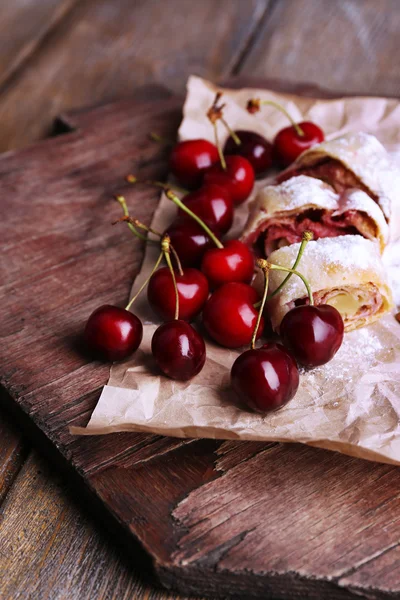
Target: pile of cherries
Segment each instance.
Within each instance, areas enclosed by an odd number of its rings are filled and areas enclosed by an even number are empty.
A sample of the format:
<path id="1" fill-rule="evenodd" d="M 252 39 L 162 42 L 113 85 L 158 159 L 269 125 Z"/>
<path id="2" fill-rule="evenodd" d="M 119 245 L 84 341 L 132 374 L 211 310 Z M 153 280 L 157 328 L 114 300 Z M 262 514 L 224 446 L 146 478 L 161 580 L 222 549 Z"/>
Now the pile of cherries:
<path id="1" fill-rule="evenodd" d="M 202 326 L 210 338 L 226 348 L 238 348 L 251 344 L 251 349 L 244 352 L 235 360 L 231 373 L 233 387 L 247 405 L 260 412 L 274 410 L 286 404 L 295 394 L 299 384 L 298 364 L 311 367 L 327 363 L 340 347 L 343 337 L 343 321 L 337 310 L 330 306 L 313 306 L 313 298 L 308 286 L 309 304 L 295 307 L 286 314 L 280 328 L 282 343 L 270 342 L 257 349 L 254 342 L 263 335 L 267 324 L 262 312 L 268 300 L 268 274 L 271 269 L 284 269 L 260 259 L 256 262 L 252 251 L 239 239 L 222 240 L 232 225 L 235 207 L 247 200 L 253 188 L 255 177 L 270 168 L 275 149 L 286 150 L 291 162 L 297 137 L 302 137 L 303 151 L 309 135 L 310 145 L 320 140 L 310 135 L 305 123 L 301 123 L 301 134 L 296 130 L 297 124 L 278 132 L 273 145 L 253 131 L 232 132 L 224 119 L 219 93 L 207 114 L 214 128 L 216 145 L 202 138 L 176 143 L 170 157 L 170 170 L 179 185 L 189 189 L 181 200 L 168 185 L 151 182 L 164 188 L 167 197 L 178 206 L 177 216 L 166 231 L 160 233 L 145 226 L 130 216 L 123 196 L 116 197 L 124 211 L 124 218 L 133 233 L 151 243 L 160 244 L 160 254 L 151 274 L 125 308 L 109 305 L 102 306 L 93 312 L 87 322 L 84 335 L 87 344 L 96 355 L 111 361 L 122 360 L 136 351 L 142 341 L 143 329 L 140 319 L 129 311 L 132 305 L 146 285 L 148 303 L 154 312 L 164 323 L 157 328 L 152 338 L 151 349 L 155 362 L 164 374 L 174 379 L 187 381 L 200 372 L 206 360 L 206 347 L 202 336 L 190 323 L 202 313 Z M 262 298 L 251 284 L 256 265 L 264 271 L 265 283 Z M 228 129 L 230 136 L 222 152 L 218 139 L 218 121 Z M 286 278 L 274 293 L 278 293 L 291 275 L 303 277 L 298 271 L 289 268 Z M 305 233 L 296 265 L 311 234 Z M 247 108 L 252 112 L 259 102 L 252 100 Z M 126 179 L 133 184 L 141 183 L 130 174 Z M 159 268 L 164 259 L 167 265 Z M 145 236 L 140 229 L 148 230 Z M 150 234 L 160 240 L 150 239 Z"/>

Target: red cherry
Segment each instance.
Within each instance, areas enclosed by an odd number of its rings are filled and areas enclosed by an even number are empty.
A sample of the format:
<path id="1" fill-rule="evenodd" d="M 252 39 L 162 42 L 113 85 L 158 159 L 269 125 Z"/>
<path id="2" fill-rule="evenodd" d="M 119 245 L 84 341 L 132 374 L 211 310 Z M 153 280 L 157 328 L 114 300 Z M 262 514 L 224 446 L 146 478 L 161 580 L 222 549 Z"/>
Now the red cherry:
<path id="1" fill-rule="evenodd" d="M 344 331 L 343 319 L 337 309 L 330 305 L 308 306 L 296 306 L 288 312 L 283 319 L 280 328 L 280 332 L 284 344 L 293 354 L 299 363 L 307 367 L 313 367 L 325 364 L 331 360 L 342 344 Z"/>
<path id="2" fill-rule="evenodd" d="M 248 160 L 252 166 L 256 175 L 259 175 L 264 173 L 271 168 L 273 163 L 272 152 L 272 144 L 262 136 L 256 132 L 245 130 L 239 130 L 234 132 L 242 143 L 240 145 L 236 144 L 233 138 L 229 136 L 225 144 L 224 151 L 224 155 L 238 155 L 242 156 Z"/>
<path id="3" fill-rule="evenodd" d="M 182 275 L 175 271 L 175 277 L 178 289 L 179 301 L 179 316 L 181 320 L 189 321 L 196 317 L 202 309 L 208 297 L 209 291 L 208 281 L 204 275 L 199 270 L 191 268 L 185 268 Z M 156 271 L 150 280 L 147 289 L 147 296 L 149 304 L 155 313 L 162 319 L 166 321 L 174 319 L 176 301 L 175 292 L 171 272 L 167 266 Z"/>
<path id="4" fill-rule="evenodd" d="M 90 316 L 86 324 L 84 335 L 85 342 L 90 347 L 93 352 L 110 361 L 117 361 L 125 358 L 137 350 L 142 340 L 143 332 L 142 324 L 138 317 L 123 308 L 118 307 L 111 305 L 103 305 L 94 311 Z"/>
<path id="5" fill-rule="evenodd" d="M 238 205 L 242 203 L 249 197 L 254 185 L 255 176 L 253 167 L 247 159 L 241 156 L 235 155 L 225 157 L 226 165 L 224 170 L 220 163 L 214 165 L 207 170 L 204 176 L 204 183 L 210 184 L 211 183 L 217 184 L 227 190 L 230 194 L 234 204 Z"/>
<path id="6" fill-rule="evenodd" d="M 254 270 L 254 256 L 251 250 L 242 242 L 238 240 L 230 240 L 225 243 L 224 248 L 212 248 L 206 251 L 203 257 L 201 265 L 201 269 L 213 289 L 230 282 L 239 282 L 250 283 Z"/>
<path id="7" fill-rule="evenodd" d="M 168 233 L 173 247 L 179 256 L 182 266 L 195 266 L 200 265 L 203 255 L 207 249 L 214 247 L 214 243 L 208 235 L 204 231 L 202 227 L 189 217 L 178 217 L 167 229 L 165 233 Z"/>
<path id="8" fill-rule="evenodd" d="M 190 193 L 185 196 L 182 201 L 191 211 L 202 219 L 206 224 L 212 228 L 217 229 L 222 233 L 226 233 L 231 227 L 233 220 L 233 203 L 228 191 L 218 185 L 212 184 L 203 185 L 200 189 Z M 178 214 L 185 215 L 184 210 L 180 209 Z"/>
<path id="9" fill-rule="evenodd" d="M 189 380 L 200 372 L 204 365 L 206 357 L 206 350 L 204 340 L 200 335 L 191 325 L 180 319 L 167 322 L 157 328 L 153 336 L 151 344 L 152 353 L 157 364 L 164 374 L 174 379 L 185 381 Z"/>
<path id="10" fill-rule="evenodd" d="M 194 139 L 180 142 L 174 146 L 170 155 L 169 166 L 172 173 L 181 184 L 190 189 L 197 188 L 201 183 L 204 171 L 219 160 L 218 150 L 214 144 L 204 139 Z"/>
<path id="11" fill-rule="evenodd" d="M 240 347 L 250 343 L 256 323 L 258 314 L 257 310 L 254 308 L 254 304 L 258 302 L 259 298 L 256 290 L 248 284 L 232 282 L 224 285 L 217 289 L 210 297 L 206 303 L 203 312 L 203 323 L 210 337 L 223 346 L 230 348 Z M 262 317 L 257 334 L 257 339 L 261 336 L 264 326 L 264 320 Z"/>
<path id="12" fill-rule="evenodd" d="M 281 166 L 285 167 L 291 164 L 303 152 L 313 146 L 324 141 L 324 133 L 317 125 L 311 122 L 302 122 L 297 124 L 305 135 L 301 136 L 293 125 L 286 127 L 278 132 L 273 142 L 273 153 L 276 160 Z"/>
<path id="13" fill-rule="evenodd" d="M 231 370 L 231 384 L 237 394 L 248 406 L 257 411 L 263 413 L 278 409 L 285 405 L 295 396 L 299 383 L 299 372 L 295 361 L 291 354 L 279 343 L 269 343 L 258 349 L 247 350 L 236 359 Z"/>

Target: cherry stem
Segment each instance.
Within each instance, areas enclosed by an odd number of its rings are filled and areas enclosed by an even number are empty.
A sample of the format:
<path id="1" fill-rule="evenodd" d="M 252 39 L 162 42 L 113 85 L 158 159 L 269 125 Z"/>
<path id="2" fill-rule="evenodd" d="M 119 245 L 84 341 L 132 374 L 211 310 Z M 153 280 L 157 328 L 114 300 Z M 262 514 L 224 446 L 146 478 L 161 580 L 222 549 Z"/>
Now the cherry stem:
<path id="1" fill-rule="evenodd" d="M 269 105 L 277 109 L 285 115 L 291 123 L 294 128 L 296 132 L 300 137 L 304 137 L 305 133 L 304 132 L 298 124 L 294 120 L 289 113 L 284 107 L 277 103 L 273 101 L 269 100 L 263 100 L 259 103 L 265 105 Z"/>
<path id="2" fill-rule="evenodd" d="M 178 271 L 180 276 L 183 276 L 184 274 L 181 262 L 178 254 L 172 245 L 171 243 L 170 248 L 172 253 L 175 259 L 177 265 Z"/>
<path id="3" fill-rule="evenodd" d="M 241 141 L 237 134 L 234 132 L 227 122 L 223 117 L 221 117 L 221 121 L 227 130 L 229 134 L 232 138 L 236 145 L 240 146 L 241 145 Z"/>
<path id="4" fill-rule="evenodd" d="M 174 319 L 177 320 L 179 319 L 179 294 L 175 274 L 173 266 L 171 261 L 170 254 L 170 237 L 166 234 L 163 238 L 161 244 L 163 254 L 166 261 L 172 277 L 175 294 L 176 303 L 175 304 L 175 312 Z"/>
<path id="5" fill-rule="evenodd" d="M 147 236 L 142 235 L 134 226 L 131 221 L 131 217 L 130 217 L 126 202 L 124 197 L 120 195 L 116 195 L 115 198 L 118 201 L 122 208 L 124 213 L 124 219 L 128 224 L 128 226 L 131 231 L 135 236 L 144 241 L 148 242 L 152 242 L 152 240 L 148 240 Z M 117 220 L 116 222 L 112 224 L 114 224 L 118 222 Z"/>
<path id="6" fill-rule="evenodd" d="M 142 180 L 138 178 L 132 174 L 130 174 L 125 177 L 125 179 L 127 182 L 132 184 L 139 183 L 157 186 L 158 187 L 164 190 L 170 189 L 174 189 L 178 192 L 185 194 L 190 194 L 188 190 L 176 184 L 172 185 L 162 182 L 154 180 Z"/>
<path id="7" fill-rule="evenodd" d="M 263 259 L 258 259 L 256 264 L 263 270 L 264 276 L 264 289 L 255 327 L 253 333 L 251 341 L 251 349 L 254 349 L 258 331 L 265 306 L 267 298 L 268 287 L 269 281 L 269 277 L 270 263 Z"/>
<path id="8" fill-rule="evenodd" d="M 309 304 L 312 305 L 314 304 L 312 292 L 309 284 L 306 278 L 298 271 L 297 270 L 284 267 L 276 265 L 269 263 L 270 265 L 270 269 L 274 270 L 278 270 L 286 272 L 295 274 L 301 278 L 306 288 L 309 299 Z"/>
<path id="9" fill-rule="evenodd" d="M 166 145 L 170 146 L 174 146 L 176 142 L 166 138 L 154 132 L 149 133 L 149 138 L 153 141 Z"/>
<path id="10" fill-rule="evenodd" d="M 118 220 L 113 223 L 113 225 L 118 223 L 121 222 L 126 222 L 140 229 L 142 229 L 157 236 L 161 238 L 162 234 L 150 227 L 144 224 L 136 218 L 132 218 L 131 216 L 127 215 Z M 148 241 L 149 241 L 147 237 L 146 239 Z"/>
<path id="11" fill-rule="evenodd" d="M 226 171 L 227 167 L 224 155 L 219 141 L 218 132 L 217 122 L 213 122 L 212 124 L 214 129 L 215 142 L 218 152 L 221 165 L 222 169 Z"/>
<path id="12" fill-rule="evenodd" d="M 147 285 L 152 276 L 158 268 L 162 260 L 164 255 L 165 254 L 162 250 L 149 276 L 148 277 L 140 287 L 136 294 L 133 297 L 129 302 L 125 308 L 125 310 L 130 310 L 130 308 L 140 294 Z"/>
<path id="13" fill-rule="evenodd" d="M 299 251 L 295 261 L 292 266 L 292 270 L 296 270 L 299 263 L 306 247 L 307 243 L 313 239 L 313 235 L 311 231 L 304 231 L 302 235 L 302 241 L 300 245 Z M 285 278 L 279 286 L 267 297 L 267 302 L 273 297 L 279 293 L 284 286 L 289 280 L 293 274 L 291 271 Z"/>
<path id="14" fill-rule="evenodd" d="M 180 208 L 196 221 L 202 228 L 207 234 L 218 248 L 223 248 L 224 246 L 211 230 L 204 222 L 204 221 L 189 209 L 170 189 L 165 192 L 167 197 L 171 200 Z"/>

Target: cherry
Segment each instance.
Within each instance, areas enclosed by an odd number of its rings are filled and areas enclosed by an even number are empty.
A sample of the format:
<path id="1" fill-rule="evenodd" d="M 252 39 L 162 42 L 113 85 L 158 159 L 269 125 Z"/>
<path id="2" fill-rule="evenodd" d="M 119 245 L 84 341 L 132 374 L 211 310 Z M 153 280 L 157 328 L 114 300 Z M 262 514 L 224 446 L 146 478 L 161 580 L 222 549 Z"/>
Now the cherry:
<path id="1" fill-rule="evenodd" d="M 175 277 L 178 289 L 179 297 L 179 315 L 182 320 L 189 321 L 196 317 L 202 309 L 208 297 L 209 291 L 208 281 L 204 275 L 199 270 L 191 268 L 186 268 L 180 273 L 175 271 Z M 163 267 L 155 272 L 150 279 L 147 290 L 147 296 L 149 304 L 155 313 L 162 319 L 166 321 L 173 319 L 174 317 L 176 301 L 175 290 L 172 277 L 168 267 Z"/>
<path id="2" fill-rule="evenodd" d="M 177 180 L 184 186 L 190 189 L 194 189 L 201 184 L 204 171 L 219 160 L 218 148 L 210 142 L 204 139 L 195 139 L 180 142 L 173 147 L 169 161 L 170 170 Z"/>
<path id="3" fill-rule="evenodd" d="M 229 135 L 224 147 L 224 155 L 240 155 L 247 159 L 254 169 L 255 175 L 259 175 L 264 173 L 271 168 L 273 163 L 272 144 L 262 136 L 255 132 L 247 130 L 238 130 L 234 132 L 241 143 L 238 145 L 233 138 Z"/>
<path id="4" fill-rule="evenodd" d="M 236 348 L 250 343 L 255 326 L 257 321 L 258 313 L 254 305 L 259 299 L 257 291 L 249 285 L 242 283 L 232 282 L 219 287 L 210 297 L 206 303 L 203 312 L 203 322 L 206 330 L 212 339 L 213 339 L 221 345 L 230 348 Z M 261 336 L 264 325 L 264 321 L 262 317 L 257 333 L 257 339 Z"/>
<path id="5" fill-rule="evenodd" d="M 226 283 L 233 282 L 239 282 L 250 283 L 254 272 L 254 256 L 251 250 L 242 242 L 238 240 L 228 240 L 222 248 L 212 248 L 206 251 L 203 257 L 201 265 L 201 270 L 207 278 L 210 284 L 210 287 L 214 289 Z"/>
<path id="6" fill-rule="evenodd" d="M 231 370 L 231 384 L 236 393 L 248 406 L 257 411 L 263 413 L 279 409 L 290 401 L 295 395 L 299 385 L 299 372 L 293 356 L 279 343 L 269 343 L 258 349 L 251 349 L 244 352 L 235 360 Z"/>
<path id="7" fill-rule="evenodd" d="M 238 155 L 232 155 L 225 158 L 226 169 L 221 164 L 216 163 L 205 171 L 204 180 L 204 184 L 215 184 L 220 186 L 229 192 L 234 204 L 238 205 L 244 202 L 249 196 L 253 188 L 255 179 L 255 175 L 253 167 L 247 159 Z"/>
<path id="8" fill-rule="evenodd" d="M 280 326 L 280 332 L 284 344 L 293 354 L 299 363 L 307 367 L 314 367 L 325 364 L 331 360 L 341 346 L 343 340 L 344 328 L 342 317 L 336 308 L 327 304 L 318 306 L 310 305 L 305 305 L 294 307 L 284 317 Z"/>
<path id="9" fill-rule="evenodd" d="M 324 140 L 324 133 L 317 125 L 311 122 L 304 121 L 298 124 L 300 131 L 294 126 L 289 126 L 279 131 L 273 142 L 273 153 L 276 160 L 281 166 L 286 167 L 296 160 L 300 154 L 314 145 L 320 143 Z"/>
<path id="10" fill-rule="evenodd" d="M 171 243 L 178 255 L 183 267 L 200 265 L 202 257 L 206 250 L 214 246 L 214 243 L 201 226 L 190 218 L 186 217 L 178 217 L 166 230 L 170 237 Z"/>
<path id="11" fill-rule="evenodd" d="M 222 187 L 214 184 L 203 185 L 200 189 L 186 195 L 182 201 L 191 211 L 202 219 L 206 224 L 212 228 L 217 229 L 222 233 L 226 233 L 232 225 L 233 219 L 233 203 L 228 191 Z M 179 208 L 179 214 L 184 214 L 183 210 Z"/>
<path id="12" fill-rule="evenodd" d="M 103 305 L 95 310 L 90 316 L 86 324 L 84 335 L 85 342 L 95 353 L 108 360 L 113 361 L 122 360 L 137 350 L 142 340 L 143 332 L 142 324 L 138 317 L 125 309 L 111 305 Z"/>
<path id="13" fill-rule="evenodd" d="M 157 328 L 153 336 L 151 344 L 152 353 L 158 366 L 164 374 L 174 379 L 182 381 L 187 381 L 199 373 L 204 365 L 206 357 L 206 350 L 204 341 L 200 334 L 189 324 L 181 319 L 177 319 L 166 323 Z"/>

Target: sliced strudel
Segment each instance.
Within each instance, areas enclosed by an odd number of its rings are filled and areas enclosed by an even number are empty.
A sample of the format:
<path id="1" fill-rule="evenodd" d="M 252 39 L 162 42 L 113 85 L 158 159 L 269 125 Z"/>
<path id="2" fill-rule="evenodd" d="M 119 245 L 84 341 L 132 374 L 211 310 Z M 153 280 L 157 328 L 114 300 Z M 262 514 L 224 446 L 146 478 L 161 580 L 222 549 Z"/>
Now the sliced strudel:
<path id="1" fill-rule="evenodd" d="M 250 210 L 249 218 L 243 234 L 244 241 L 255 249 L 258 254 L 268 257 L 271 252 L 281 247 L 301 241 L 303 231 L 308 230 L 312 231 L 314 239 L 340 236 L 348 234 L 357 234 L 372 241 L 377 241 L 381 250 L 385 247 L 388 236 L 388 227 L 383 214 L 379 207 L 369 195 L 359 189 L 350 189 L 338 194 L 329 185 L 318 179 L 301 174 L 275 186 L 267 186 L 259 192 Z"/>
<path id="2" fill-rule="evenodd" d="M 313 295 L 315 305 L 327 303 L 336 307 L 342 315 L 346 331 L 358 328 L 378 320 L 382 315 L 392 308 L 392 295 L 386 277 L 377 245 L 359 236 L 348 235 L 335 238 L 326 238 L 308 242 L 297 269 L 308 279 Z M 269 301 L 268 309 L 274 331 L 279 331 L 280 324 L 285 314 L 295 306 L 308 303 L 308 296 L 303 282 L 297 275 L 293 275 L 280 292 Z M 294 244 L 274 251 L 268 259 L 271 263 L 290 268 L 295 261 L 299 248 L 299 244 Z M 273 292 L 286 277 L 287 273 L 271 269 L 269 293 Z"/>
<path id="3" fill-rule="evenodd" d="M 366 193 L 379 205 L 389 225 L 389 234 L 390 242 L 400 238 L 400 170 L 393 162 L 382 144 L 372 135 L 360 132 L 350 133 L 340 137 L 317 145 L 304 152 L 288 169 L 278 176 L 278 183 L 300 174 L 317 178 L 329 184 L 338 193 L 354 188 L 360 189 Z"/>

